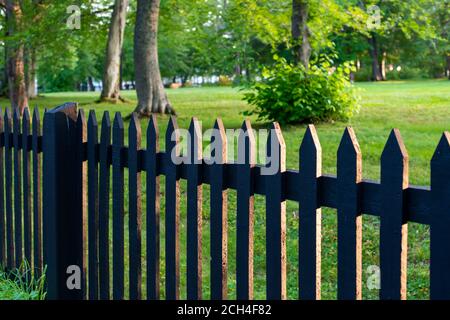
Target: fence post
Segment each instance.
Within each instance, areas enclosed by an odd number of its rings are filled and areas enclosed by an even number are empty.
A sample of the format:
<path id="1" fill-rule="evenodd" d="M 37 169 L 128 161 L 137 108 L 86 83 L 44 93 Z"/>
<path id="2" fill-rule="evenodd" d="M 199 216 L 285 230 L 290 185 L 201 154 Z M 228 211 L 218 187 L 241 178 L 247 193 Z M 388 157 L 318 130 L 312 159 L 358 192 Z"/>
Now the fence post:
<path id="1" fill-rule="evenodd" d="M 78 190 L 81 186 L 77 181 L 77 173 L 80 169 L 76 167 L 76 134 L 77 104 L 69 103 L 54 109 L 45 113 L 43 139 L 43 193 L 44 197 L 43 216 L 43 238 L 44 260 L 47 267 L 47 298 L 51 300 L 61 299 L 68 300 L 83 299 L 83 245 L 82 241 L 83 229 L 83 214 L 76 202 Z"/>

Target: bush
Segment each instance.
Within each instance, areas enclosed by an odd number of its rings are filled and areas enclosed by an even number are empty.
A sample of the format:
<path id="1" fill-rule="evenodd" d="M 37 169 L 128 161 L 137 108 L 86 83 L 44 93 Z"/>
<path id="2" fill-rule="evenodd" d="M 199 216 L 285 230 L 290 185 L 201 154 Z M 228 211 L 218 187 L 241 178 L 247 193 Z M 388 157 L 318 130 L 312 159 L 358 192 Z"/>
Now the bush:
<path id="1" fill-rule="evenodd" d="M 245 94 L 243 99 L 256 108 L 243 114 L 247 115 L 257 114 L 259 120 L 277 121 L 282 124 L 291 123 L 299 123 L 349 119 L 359 108 L 359 100 L 351 83 L 349 77 L 353 68 L 348 62 L 338 67 L 332 67 L 333 63 L 330 57 L 322 55 L 312 63 L 308 71 L 302 66 L 290 64 L 285 59 L 274 56 L 276 63 L 274 67 L 263 69 L 263 81 L 254 84 L 251 88 L 251 92 Z"/>
<path id="2" fill-rule="evenodd" d="M 219 76 L 219 78 L 218 85 L 221 86 L 230 86 L 232 85 L 232 81 L 228 76 L 224 76 L 223 75 Z"/>

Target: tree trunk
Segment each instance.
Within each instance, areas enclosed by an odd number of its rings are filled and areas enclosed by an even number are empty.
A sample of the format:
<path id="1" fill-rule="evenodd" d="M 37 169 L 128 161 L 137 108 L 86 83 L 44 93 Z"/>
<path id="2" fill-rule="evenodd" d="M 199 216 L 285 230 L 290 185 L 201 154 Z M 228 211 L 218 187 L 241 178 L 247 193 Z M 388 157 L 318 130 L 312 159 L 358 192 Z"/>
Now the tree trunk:
<path id="1" fill-rule="evenodd" d="M 9 95 L 12 107 L 15 108 L 19 108 L 22 115 L 24 109 L 28 106 L 28 100 L 26 92 L 24 61 L 24 43 L 19 39 L 13 39 L 17 31 L 18 33 L 21 24 L 22 12 L 19 4 L 17 0 L 6 0 L 6 11 L 7 31 L 8 39 L 6 47 L 7 53 L 7 69 L 9 89 Z"/>
<path id="2" fill-rule="evenodd" d="M 88 90 L 86 91 L 90 91 L 95 92 L 95 87 L 94 83 L 93 78 L 94 77 L 90 76 L 88 78 Z"/>
<path id="3" fill-rule="evenodd" d="M 379 51 L 377 39 L 375 34 L 373 32 L 370 38 L 368 38 L 369 46 L 369 52 L 372 62 L 372 76 L 371 80 L 374 81 L 380 81 L 383 79 L 382 76 L 380 69 L 379 56 Z"/>
<path id="4" fill-rule="evenodd" d="M 32 99 L 37 97 L 36 83 L 36 53 L 35 49 L 31 48 L 27 48 L 26 51 L 26 72 L 25 76 L 27 95 L 29 99 Z"/>
<path id="5" fill-rule="evenodd" d="M 386 64 L 387 54 L 384 50 L 383 52 L 380 64 L 380 70 L 381 76 L 383 81 L 386 81 L 387 79 Z"/>
<path id="6" fill-rule="evenodd" d="M 103 87 L 100 100 L 111 100 L 116 102 L 120 98 L 121 60 L 121 55 L 124 39 L 124 34 L 126 23 L 126 17 L 128 5 L 128 0 L 116 0 L 111 19 L 106 55 L 105 69 L 103 77 Z"/>
<path id="7" fill-rule="evenodd" d="M 157 40 L 160 0 L 137 0 L 137 7 L 134 46 L 136 83 L 136 87 L 138 100 L 138 104 L 135 110 L 140 116 L 147 116 L 153 113 L 162 113 L 173 114 L 175 113 L 169 101 L 165 92 L 160 72 L 158 54 Z"/>
<path id="8" fill-rule="evenodd" d="M 293 0 L 292 28 L 291 30 L 294 44 L 294 56 L 297 63 L 302 63 L 305 68 L 308 69 L 312 50 L 311 45 L 309 39 L 311 34 L 307 24 L 309 16 L 309 5 L 307 0 Z"/>
<path id="9" fill-rule="evenodd" d="M 447 57 L 447 72 L 448 78 L 450 81 L 450 54 L 448 54 Z"/>

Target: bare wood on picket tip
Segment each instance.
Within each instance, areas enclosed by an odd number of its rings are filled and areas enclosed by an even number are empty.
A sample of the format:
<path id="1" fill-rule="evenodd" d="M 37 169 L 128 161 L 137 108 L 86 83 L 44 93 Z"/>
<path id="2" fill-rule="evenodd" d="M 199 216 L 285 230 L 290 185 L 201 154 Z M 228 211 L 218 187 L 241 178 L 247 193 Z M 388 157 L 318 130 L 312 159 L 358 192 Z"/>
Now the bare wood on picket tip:
<path id="1" fill-rule="evenodd" d="M 381 202 L 382 209 L 380 225 L 380 264 L 381 280 L 380 299 L 386 300 L 399 299 L 406 299 L 407 263 L 407 222 L 406 213 L 404 209 L 404 190 L 408 188 L 409 184 L 408 177 L 408 154 L 399 131 L 395 128 L 391 133 L 381 156 Z"/>
<path id="2" fill-rule="evenodd" d="M 435 300 L 450 300 L 450 276 L 449 272 L 450 260 L 450 132 L 445 132 L 442 136 L 431 161 L 431 194 L 433 206 L 432 209 L 432 219 L 430 231 L 430 299 Z"/>
<path id="3" fill-rule="evenodd" d="M 322 173 L 322 152 L 318 136 L 314 125 L 309 125 L 307 129 L 300 148 L 300 156 L 299 189 L 302 190 L 299 200 L 300 204 L 299 219 L 299 295 L 300 299 L 311 300 L 320 299 L 321 293 L 321 212 L 319 200 L 319 188 L 318 179 Z"/>
<path id="4" fill-rule="evenodd" d="M 274 123 L 271 128 L 267 145 L 267 159 L 270 159 L 270 163 L 267 163 L 267 169 L 272 171 L 267 173 L 266 198 L 266 276 L 266 291 L 267 299 L 272 300 L 284 300 L 287 298 L 286 285 L 286 202 L 282 194 L 283 188 L 283 182 L 282 175 L 286 170 L 286 145 L 280 127 L 278 123 Z"/>
<path id="5" fill-rule="evenodd" d="M 362 157 L 359 144 L 353 129 L 349 126 L 345 131 L 338 150 L 337 165 L 338 197 L 339 198 L 337 211 L 338 220 L 338 300 L 361 300 L 362 294 L 362 216 L 359 210 L 359 196 L 358 185 L 362 180 Z"/>

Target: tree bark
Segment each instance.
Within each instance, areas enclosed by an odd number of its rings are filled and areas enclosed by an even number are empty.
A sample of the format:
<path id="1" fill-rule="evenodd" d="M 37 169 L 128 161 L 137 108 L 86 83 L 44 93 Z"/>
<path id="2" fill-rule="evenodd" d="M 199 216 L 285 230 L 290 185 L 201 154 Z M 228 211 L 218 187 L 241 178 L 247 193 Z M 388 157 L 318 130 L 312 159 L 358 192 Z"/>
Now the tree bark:
<path id="1" fill-rule="evenodd" d="M 158 54 L 157 37 L 160 6 L 160 0 L 137 0 L 137 7 L 134 46 L 136 87 L 138 100 L 138 104 L 135 110 L 140 116 L 148 116 L 152 113 L 161 113 L 174 114 L 175 112 L 171 105 L 165 92 L 160 72 Z"/>
<path id="2" fill-rule="evenodd" d="M 95 92 L 95 88 L 94 81 L 92 76 L 89 76 L 88 79 L 88 91 L 90 91 Z"/>
<path id="3" fill-rule="evenodd" d="M 386 81 L 387 79 L 386 63 L 387 57 L 387 53 L 384 51 L 383 51 L 381 60 L 380 65 L 380 74 L 381 72 L 382 81 Z"/>
<path id="4" fill-rule="evenodd" d="M 448 78 L 450 81 L 450 54 L 448 54 L 447 57 L 447 72 Z"/>
<path id="5" fill-rule="evenodd" d="M 29 49 L 26 49 L 26 71 L 25 78 L 26 84 L 27 96 L 30 100 L 37 97 L 36 82 L 36 53 L 35 49 L 31 48 L 27 48 Z"/>
<path id="6" fill-rule="evenodd" d="M 309 9 L 309 5 L 307 0 L 293 0 L 292 29 L 291 31 L 294 44 L 294 56 L 297 63 L 302 63 L 305 68 L 308 69 L 312 50 L 311 45 L 309 39 L 311 35 L 310 29 L 308 27 Z"/>
<path id="7" fill-rule="evenodd" d="M 124 33 L 126 25 L 126 17 L 129 0 L 116 0 L 111 19 L 107 48 L 106 53 L 105 69 L 103 77 L 103 87 L 100 99 L 103 100 L 108 100 L 117 102 L 120 98 L 121 80 L 121 56 L 124 39 Z"/>
<path id="8" fill-rule="evenodd" d="M 373 32 L 370 38 L 368 38 L 369 46 L 369 52 L 372 62 L 372 75 L 371 80 L 374 81 L 379 81 L 383 80 L 383 78 L 380 70 L 379 55 L 379 51 L 378 42 L 375 34 Z"/>
<path id="9" fill-rule="evenodd" d="M 28 100 L 26 90 L 24 60 L 24 45 L 22 40 L 13 38 L 16 33 L 20 31 L 22 15 L 22 11 L 18 1 L 16 0 L 6 0 L 6 8 L 7 34 L 8 38 L 6 47 L 7 53 L 7 69 L 9 89 L 9 97 L 13 108 L 18 108 L 22 115 L 24 108 L 28 106 Z"/>

